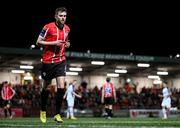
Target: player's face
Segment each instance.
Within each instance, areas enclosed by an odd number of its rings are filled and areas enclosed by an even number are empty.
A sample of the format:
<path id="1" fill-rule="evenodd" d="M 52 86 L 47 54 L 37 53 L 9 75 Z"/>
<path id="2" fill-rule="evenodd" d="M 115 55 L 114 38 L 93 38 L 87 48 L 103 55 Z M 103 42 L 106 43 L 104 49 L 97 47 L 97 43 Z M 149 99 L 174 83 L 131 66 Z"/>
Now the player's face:
<path id="1" fill-rule="evenodd" d="M 65 24 L 66 20 L 67 13 L 65 12 L 58 12 L 55 16 L 55 18 L 58 23 Z"/>
<path id="2" fill-rule="evenodd" d="M 73 81 L 73 85 L 76 86 L 77 82 L 78 81 Z"/>
<path id="3" fill-rule="evenodd" d="M 162 87 L 164 88 L 168 86 L 164 83 L 162 83 Z"/>

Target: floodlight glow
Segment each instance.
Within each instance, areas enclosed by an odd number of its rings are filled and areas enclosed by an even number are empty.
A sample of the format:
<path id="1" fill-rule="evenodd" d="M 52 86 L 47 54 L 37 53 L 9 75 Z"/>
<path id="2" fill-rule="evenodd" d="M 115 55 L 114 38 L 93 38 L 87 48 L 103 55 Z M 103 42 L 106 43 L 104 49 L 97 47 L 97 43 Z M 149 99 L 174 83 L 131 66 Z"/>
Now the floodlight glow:
<path id="1" fill-rule="evenodd" d="M 160 77 L 156 75 L 149 75 L 148 78 L 151 79 L 160 79 Z"/>
<path id="2" fill-rule="evenodd" d="M 35 67 L 28 65 L 20 65 L 20 69 L 33 69 Z"/>
<path id="3" fill-rule="evenodd" d="M 40 74 L 38 78 L 39 78 L 40 81 L 42 78 Z"/>
<path id="4" fill-rule="evenodd" d="M 35 48 L 35 45 L 31 45 L 31 48 Z"/>
<path id="5" fill-rule="evenodd" d="M 33 77 L 31 76 L 26 76 L 25 75 L 24 80 L 33 80 Z"/>
<path id="6" fill-rule="evenodd" d="M 77 68 L 79 67 L 75 68 L 69 68 L 70 71 L 82 71 L 82 68 Z"/>
<path id="7" fill-rule="evenodd" d="M 66 75 L 78 75 L 78 72 L 66 72 Z"/>
<path id="8" fill-rule="evenodd" d="M 129 77 L 126 81 L 128 82 L 126 83 L 130 83 L 131 81 L 131 79 Z"/>
<path id="9" fill-rule="evenodd" d="M 110 77 L 119 77 L 119 74 L 113 73 L 107 73 L 107 76 Z"/>
<path id="10" fill-rule="evenodd" d="M 23 70 L 11 70 L 12 73 L 25 73 L 25 71 Z"/>
<path id="11" fill-rule="evenodd" d="M 127 70 L 123 69 L 124 70 L 116 69 L 115 72 L 118 73 L 127 73 Z"/>
<path id="12" fill-rule="evenodd" d="M 142 63 L 138 63 L 137 66 L 140 67 L 149 67 L 150 65 L 151 64 Z"/>
<path id="13" fill-rule="evenodd" d="M 102 61 L 91 61 L 91 64 L 96 65 L 104 65 L 106 63 Z"/>
<path id="14" fill-rule="evenodd" d="M 163 82 L 160 80 L 155 80 L 154 79 L 153 84 L 161 84 Z"/>
<path id="15" fill-rule="evenodd" d="M 168 72 L 164 71 L 158 71 L 157 74 L 160 75 L 168 75 Z"/>

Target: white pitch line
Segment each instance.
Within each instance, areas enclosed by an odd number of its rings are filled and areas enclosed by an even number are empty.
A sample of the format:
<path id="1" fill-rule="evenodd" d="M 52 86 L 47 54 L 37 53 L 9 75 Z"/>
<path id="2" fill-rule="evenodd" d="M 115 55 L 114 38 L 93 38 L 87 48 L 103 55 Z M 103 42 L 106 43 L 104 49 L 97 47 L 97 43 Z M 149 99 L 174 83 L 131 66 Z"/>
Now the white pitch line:
<path id="1" fill-rule="evenodd" d="M 118 128 L 118 126 L 101 125 L 97 125 L 85 126 L 81 125 L 83 126 L 79 125 L 27 125 L 29 124 L 25 125 L 21 124 L 23 125 L 12 124 L 14 125 L 6 124 L 0 124 L 0 127 L 6 127 L 4 128 L 15 127 L 35 127 L 42 128 L 40 127 L 50 128 L 54 127 L 57 128 L 55 127 L 59 128 L 57 127 L 66 128 L 78 128 L 82 127 L 83 128 L 83 127 L 88 128 Z M 157 127 L 155 126 L 151 126 L 153 127 L 149 126 L 119 126 L 119 128 L 159 128 L 157 125 Z M 178 128 L 176 127 L 160 127 L 163 128 Z"/>

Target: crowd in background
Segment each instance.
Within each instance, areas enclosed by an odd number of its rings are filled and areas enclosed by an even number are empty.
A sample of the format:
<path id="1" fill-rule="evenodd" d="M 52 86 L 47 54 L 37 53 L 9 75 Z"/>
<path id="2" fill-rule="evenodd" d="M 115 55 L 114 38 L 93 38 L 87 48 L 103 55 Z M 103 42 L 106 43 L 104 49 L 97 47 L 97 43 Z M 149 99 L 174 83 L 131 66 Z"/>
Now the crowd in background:
<path id="1" fill-rule="evenodd" d="M 139 94 L 136 90 L 136 86 L 126 83 L 123 87 L 117 88 L 116 87 L 117 100 L 116 104 L 114 106 L 114 110 L 121 109 L 161 109 L 161 103 L 162 99 L 157 95 L 161 94 L 162 89 L 158 86 L 153 86 L 153 88 L 145 88 L 144 86 Z M 14 89 L 16 93 L 12 100 L 12 107 L 32 108 L 30 109 L 32 110 L 37 110 L 34 108 L 40 108 L 40 89 L 41 89 L 40 85 L 34 85 L 28 84 L 30 85 L 14 85 L 13 88 Z M 98 111 L 98 109 L 102 109 L 101 98 L 101 89 L 100 89 L 96 86 L 93 88 L 88 88 L 87 84 L 84 83 L 76 88 L 76 92 L 82 95 L 82 98 L 76 98 L 75 103 L 75 108 L 81 110 L 90 109 L 94 111 Z M 180 90 L 175 88 L 171 88 L 172 96 L 172 106 L 176 106 L 180 109 Z M 50 93 L 50 94 L 48 98 L 48 103 L 49 109 L 53 110 L 55 105 L 54 97 L 54 93 Z M 50 86 L 49 90 L 53 92 L 55 91 L 54 86 Z M 67 106 L 67 105 L 65 101 L 64 100 L 63 107 L 65 110 Z M 1 102 L 3 98 L 0 98 Z"/>

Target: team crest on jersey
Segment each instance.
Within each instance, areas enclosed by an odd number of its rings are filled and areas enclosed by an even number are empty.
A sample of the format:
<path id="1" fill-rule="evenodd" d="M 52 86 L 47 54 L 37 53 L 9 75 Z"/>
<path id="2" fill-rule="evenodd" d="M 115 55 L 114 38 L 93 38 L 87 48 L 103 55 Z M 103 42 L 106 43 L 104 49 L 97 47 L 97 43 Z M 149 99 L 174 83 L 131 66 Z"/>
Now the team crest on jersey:
<path id="1" fill-rule="evenodd" d="M 41 73 L 44 75 L 42 76 L 46 76 L 46 72 Z"/>

